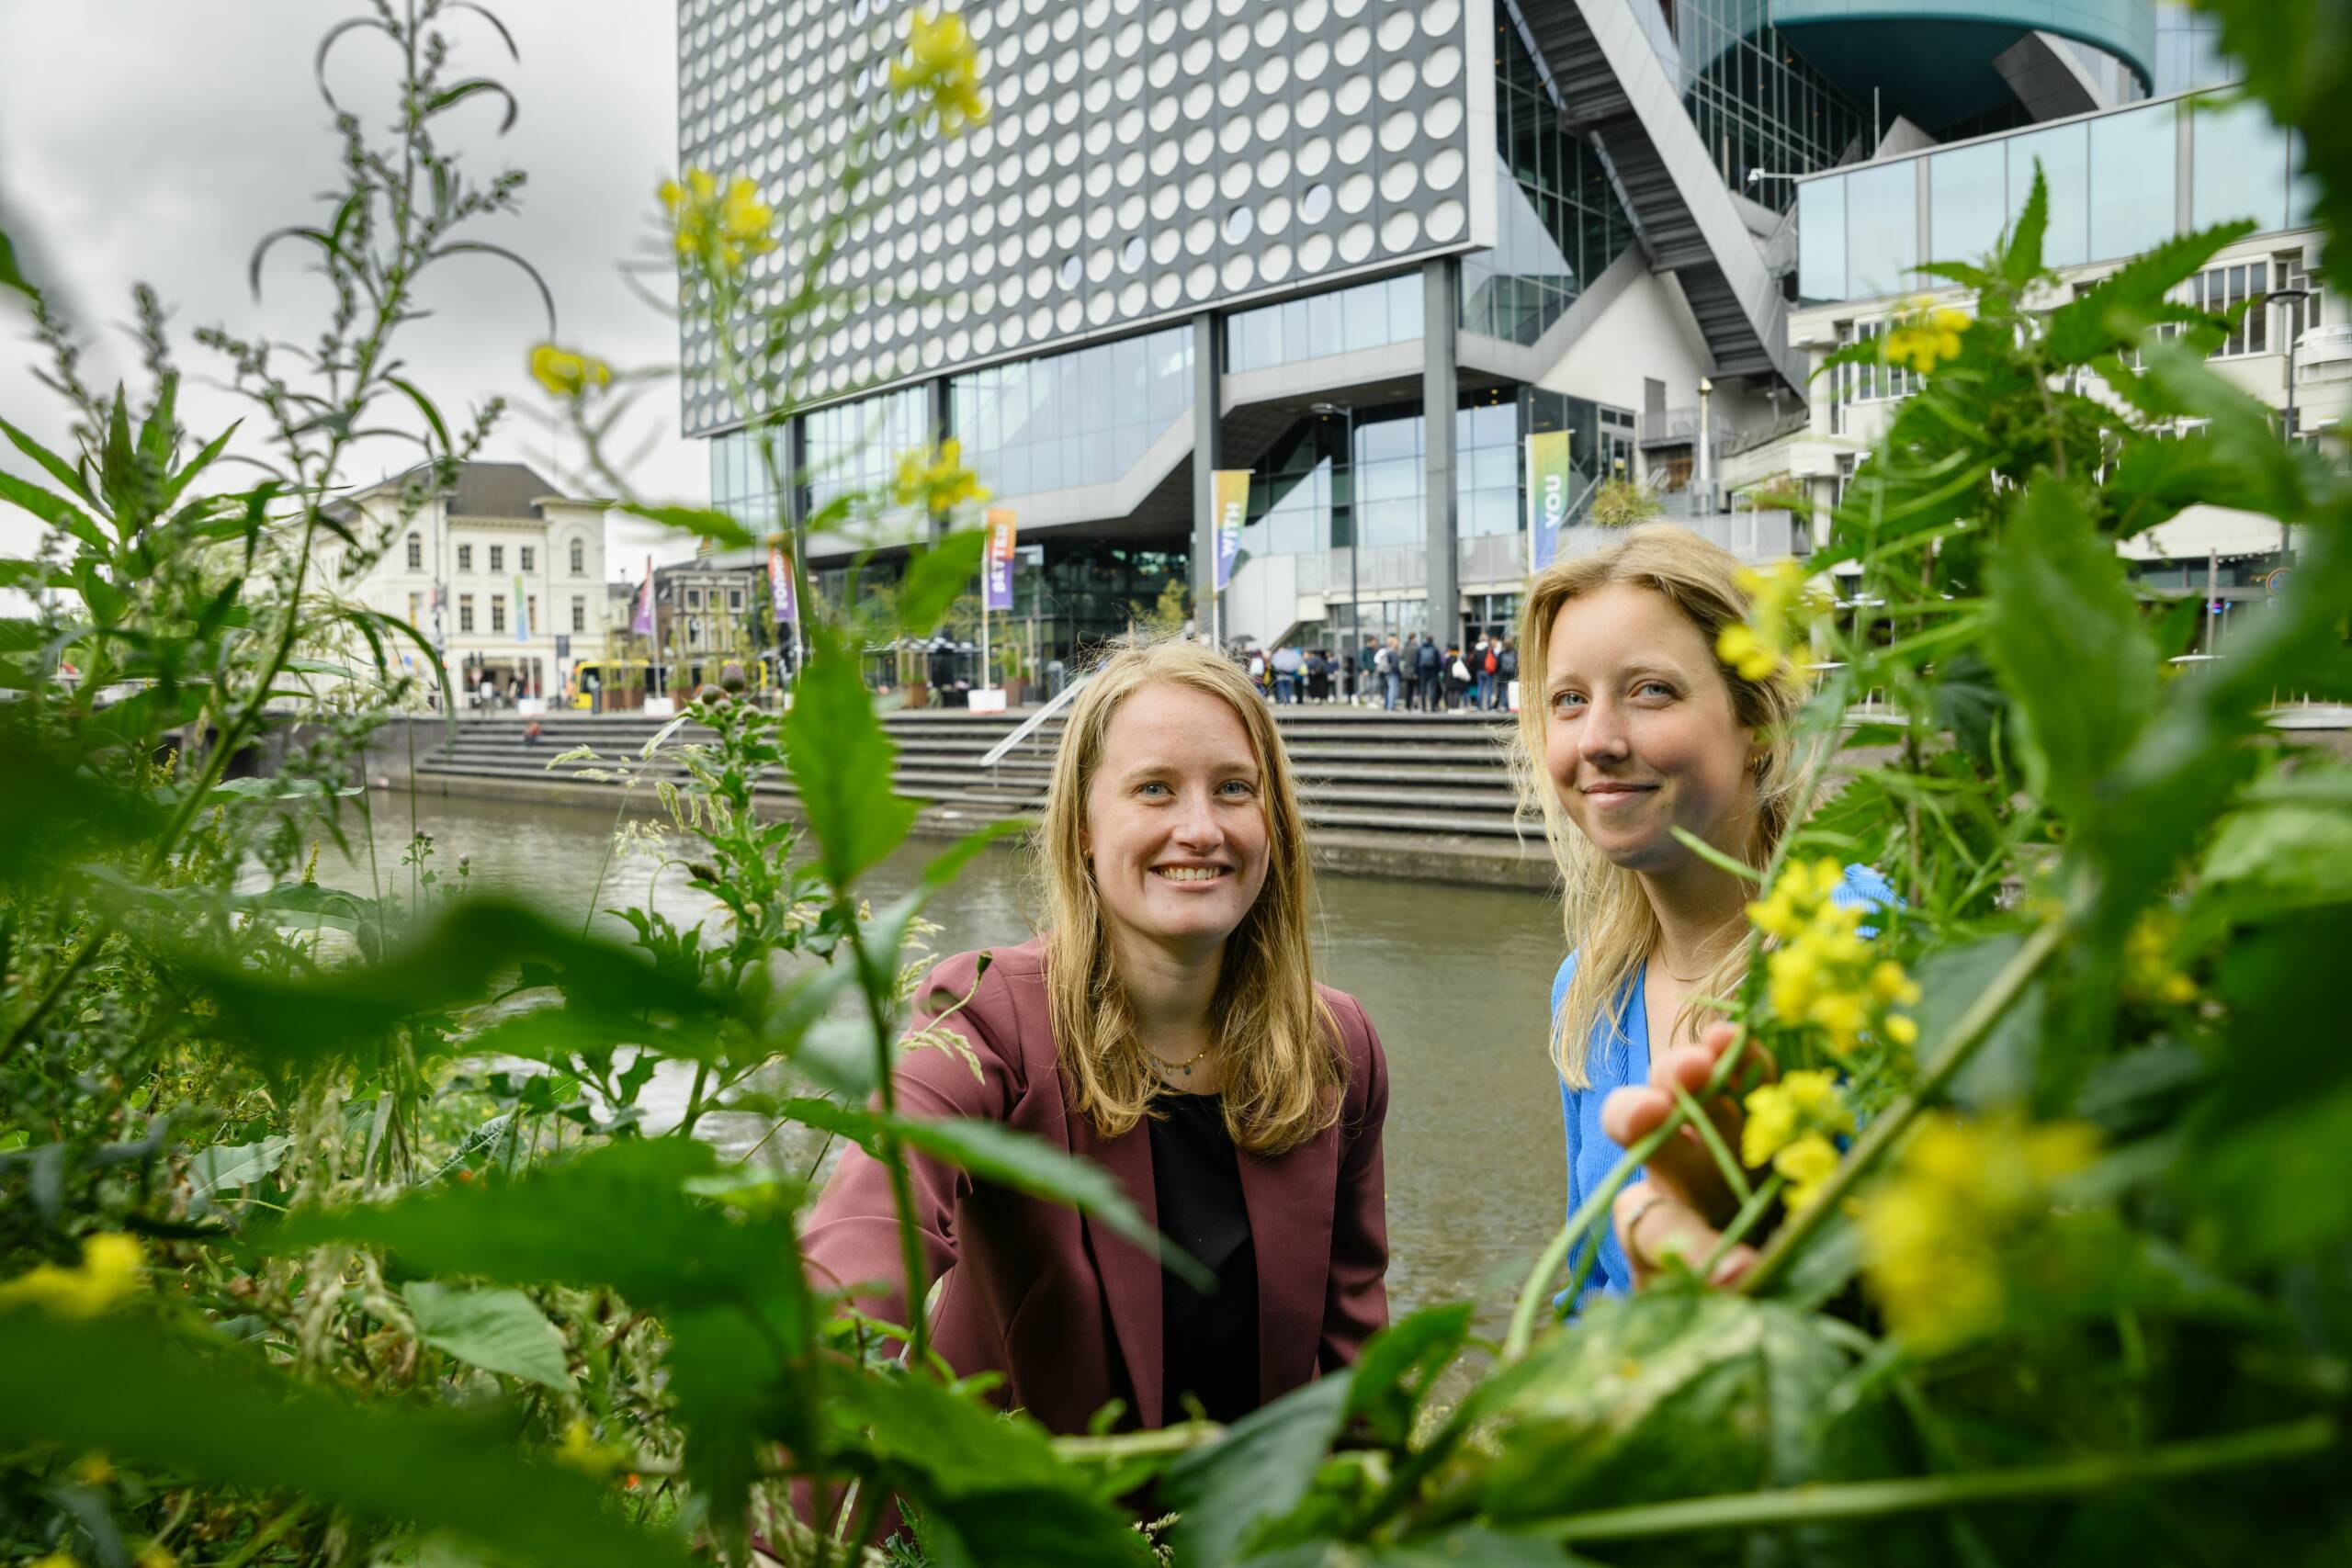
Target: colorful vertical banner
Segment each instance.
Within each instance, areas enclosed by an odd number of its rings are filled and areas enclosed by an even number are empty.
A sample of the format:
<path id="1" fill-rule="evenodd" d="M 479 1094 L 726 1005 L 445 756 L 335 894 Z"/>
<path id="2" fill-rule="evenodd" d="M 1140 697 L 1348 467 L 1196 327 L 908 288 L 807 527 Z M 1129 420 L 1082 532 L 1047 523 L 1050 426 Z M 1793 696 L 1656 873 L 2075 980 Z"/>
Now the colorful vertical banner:
<path id="1" fill-rule="evenodd" d="M 989 611 L 1011 611 L 1014 603 L 1013 588 L 1017 518 L 1012 508 L 989 508 L 986 513 L 987 535 L 983 565 L 984 585 L 984 608 Z"/>
<path id="2" fill-rule="evenodd" d="M 791 565 L 783 536 L 779 536 L 771 541 L 768 553 L 768 569 L 775 623 L 779 626 L 797 619 Z"/>
<path id="3" fill-rule="evenodd" d="M 1527 436 L 1529 529 L 1532 570 L 1539 571 L 1552 564 L 1557 554 L 1560 534 L 1572 499 L 1575 477 L 1571 458 L 1572 431 L 1534 432 Z"/>
<path id="4" fill-rule="evenodd" d="M 653 564 L 649 555 L 630 627 L 632 635 L 652 636 L 654 628 L 653 600 L 654 584 Z"/>
<path id="5" fill-rule="evenodd" d="M 1216 543 L 1215 589 L 1221 593 L 1229 585 L 1239 551 L 1242 529 L 1246 522 L 1251 470 L 1212 470 L 1212 500 Z"/>
<path id="6" fill-rule="evenodd" d="M 513 578 L 514 620 L 515 627 L 515 641 L 525 642 L 529 640 L 531 634 L 528 622 L 527 603 L 523 578 L 518 574 Z"/>

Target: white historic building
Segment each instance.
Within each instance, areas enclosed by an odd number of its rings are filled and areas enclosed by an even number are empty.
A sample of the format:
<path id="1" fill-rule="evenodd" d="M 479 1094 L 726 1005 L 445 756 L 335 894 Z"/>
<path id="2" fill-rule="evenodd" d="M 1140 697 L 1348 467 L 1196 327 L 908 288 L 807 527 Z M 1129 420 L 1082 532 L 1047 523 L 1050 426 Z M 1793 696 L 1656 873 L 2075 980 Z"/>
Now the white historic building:
<path id="1" fill-rule="evenodd" d="M 517 463 L 467 463 L 454 490 L 427 500 L 405 522 L 400 516 L 405 473 L 354 495 L 350 504 L 365 519 L 358 536 L 370 548 L 382 542 L 375 561 L 354 578 L 343 575 L 354 552 L 335 543 L 322 556 L 329 581 L 346 596 L 416 626 L 440 652 L 453 686 L 473 694 L 487 678 L 498 696 L 560 698 L 575 665 L 603 653 L 608 626 L 628 607 L 606 590 L 605 508 L 602 503 L 562 496 L 530 467 Z"/>

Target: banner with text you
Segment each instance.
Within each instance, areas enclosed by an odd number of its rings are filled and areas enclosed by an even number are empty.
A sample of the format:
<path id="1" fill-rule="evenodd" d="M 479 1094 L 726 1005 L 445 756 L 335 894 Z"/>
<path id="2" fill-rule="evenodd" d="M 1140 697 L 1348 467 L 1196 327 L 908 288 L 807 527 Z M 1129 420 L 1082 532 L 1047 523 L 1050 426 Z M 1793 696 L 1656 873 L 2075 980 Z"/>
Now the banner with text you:
<path id="1" fill-rule="evenodd" d="M 1012 508 L 989 508 L 986 513 L 987 535 L 983 566 L 984 586 L 984 608 L 989 611 L 1011 611 L 1013 606 L 1014 563 L 1017 519 Z"/>
<path id="2" fill-rule="evenodd" d="M 1247 518 L 1250 470 L 1213 469 L 1212 504 L 1216 538 L 1216 590 L 1221 592 L 1229 585 L 1239 550 L 1242 529 Z"/>
<path id="3" fill-rule="evenodd" d="M 1574 486 L 1571 455 L 1572 431 L 1534 432 L 1527 436 L 1529 528 L 1532 549 L 1532 570 L 1540 570 L 1553 563 L 1557 554 L 1560 532 L 1566 519 Z"/>

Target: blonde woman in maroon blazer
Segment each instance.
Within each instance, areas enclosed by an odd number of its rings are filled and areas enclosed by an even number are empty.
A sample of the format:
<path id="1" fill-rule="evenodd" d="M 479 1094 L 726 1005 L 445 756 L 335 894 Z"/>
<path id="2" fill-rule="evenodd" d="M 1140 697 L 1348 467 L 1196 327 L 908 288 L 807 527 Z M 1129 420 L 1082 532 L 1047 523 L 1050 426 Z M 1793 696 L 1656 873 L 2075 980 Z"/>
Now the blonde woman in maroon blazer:
<path id="1" fill-rule="evenodd" d="M 1110 1400 L 1125 1402 L 1125 1425 L 1154 1427 L 1184 1416 L 1187 1394 L 1227 1421 L 1349 1362 L 1386 1318 L 1382 1129 L 1388 1098 L 1385 1057 L 1370 1021 L 1353 998 L 1313 982 L 1308 942 L 1310 865 L 1289 764 L 1269 712 L 1240 672 L 1208 647 L 1172 641 L 1116 651 L 1075 700 L 1054 771 L 1039 840 L 1048 929 L 1030 942 L 944 960 L 918 990 L 917 1029 L 937 1021 L 969 1043 L 980 1071 L 949 1049 L 907 1051 L 895 1070 L 903 1111 L 996 1120 L 1106 1167 L 1148 1219 L 1216 1274 L 1217 1290 L 1199 1293 L 1148 1254 L 1073 1211 L 986 1185 L 919 1156 L 913 1178 L 928 1275 L 943 1281 L 932 1314 L 933 1346 L 957 1373 L 1001 1372 L 1001 1398 L 1058 1432 L 1079 1431 Z M 903 1268 L 888 1176 L 877 1161 L 847 1149 L 803 1237 L 813 1273 L 877 1317 L 904 1321 Z"/>

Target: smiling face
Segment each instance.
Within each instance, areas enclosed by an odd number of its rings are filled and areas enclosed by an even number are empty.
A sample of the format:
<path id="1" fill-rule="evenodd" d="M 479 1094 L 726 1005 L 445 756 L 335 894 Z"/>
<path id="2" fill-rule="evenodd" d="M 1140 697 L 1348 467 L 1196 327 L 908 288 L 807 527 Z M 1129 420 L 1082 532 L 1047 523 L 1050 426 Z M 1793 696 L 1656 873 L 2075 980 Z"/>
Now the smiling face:
<path id="1" fill-rule="evenodd" d="M 1679 827 L 1731 855 L 1744 855 L 1754 818 L 1756 736 L 1734 713 L 1730 689 L 1701 630 L 1665 596 L 1647 587 L 1618 582 L 1570 600 L 1557 612 L 1544 653 L 1544 765 L 1564 811 L 1603 855 L 1621 868 L 1657 874 L 1682 870 L 1699 859 L 1672 836 Z"/>
<path id="2" fill-rule="evenodd" d="M 1105 921 L 1118 947 L 1140 942 L 1195 956 L 1221 946 L 1255 904 L 1267 879 L 1269 838 L 1261 770 L 1241 718 L 1223 698 L 1190 686 L 1162 682 L 1134 691 L 1110 717 L 1086 799 L 1086 847 Z"/>

